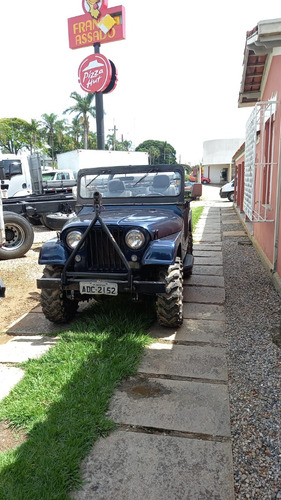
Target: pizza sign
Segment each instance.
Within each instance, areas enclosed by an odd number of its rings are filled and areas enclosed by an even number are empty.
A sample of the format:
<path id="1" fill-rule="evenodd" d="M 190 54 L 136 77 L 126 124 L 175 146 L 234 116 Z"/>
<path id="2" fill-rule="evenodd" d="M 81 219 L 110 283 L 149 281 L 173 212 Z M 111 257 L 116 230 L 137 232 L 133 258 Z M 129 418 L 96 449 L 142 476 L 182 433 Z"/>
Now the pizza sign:
<path id="1" fill-rule="evenodd" d="M 83 90 L 89 93 L 100 93 L 106 91 L 110 84 L 111 84 L 113 75 L 112 70 L 112 64 L 106 57 L 101 54 L 97 53 L 98 54 L 93 54 L 84 59 L 80 65 L 78 71 L 78 76 L 80 85 Z"/>

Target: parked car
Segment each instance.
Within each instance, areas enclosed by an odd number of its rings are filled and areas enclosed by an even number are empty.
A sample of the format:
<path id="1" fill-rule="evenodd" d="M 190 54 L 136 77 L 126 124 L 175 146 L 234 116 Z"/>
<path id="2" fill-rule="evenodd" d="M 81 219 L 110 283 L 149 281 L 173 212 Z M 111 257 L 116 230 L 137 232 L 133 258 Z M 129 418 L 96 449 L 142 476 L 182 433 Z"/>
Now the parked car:
<path id="1" fill-rule="evenodd" d="M 36 282 L 41 290 L 41 303 L 43 312 L 46 318 L 55 323 L 62 323 L 71 320 L 77 312 L 79 302 L 105 295 L 113 297 L 125 293 L 135 300 L 146 294 L 155 299 L 157 316 L 159 324 L 166 327 L 177 327 L 183 322 L 183 277 L 191 274 L 193 265 L 192 244 L 192 224 L 190 202 L 184 198 L 184 183 L 185 171 L 181 165 L 147 165 L 81 169 L 78 175 L 76 216 L 66 223 L 58 237 L 42 245 L 38 262 L 45 266 L 42 278 Z M 102 195 L 95 187 L 102 179 L 104 189 Z M 126 178 L 136 176 L 136 182 L 130 181 L 130 190 Z"/>
<path id="2" fill-rule="evenodd" d="M 232 179 L 232 181 L 223 185 L 221 189 L 220 188 L 220 193 L 219 193 L 221 198 L 228 198 L 229 201 L 233 202 L 234 200 L 234 185 L 235 179 Z"/>
<path id="3" fill-rule="evenodd" d="M 210 178 L 206 177 L 202 175 L 201 178 L 201 183 L 204 184 L 209 184 L 210 182 Z M 190 174 L 190 178 L 189 178 L 191 182 L 197 182 L 197 177 L 196 177 L 192 174 Z"/>
<path id="4" fill-rule="evenodd" d="M 184 191 L 185 195 L 191 195 L 193 186 L 193 183 L 190 181 L 185 181 L 184 187 Z"/>

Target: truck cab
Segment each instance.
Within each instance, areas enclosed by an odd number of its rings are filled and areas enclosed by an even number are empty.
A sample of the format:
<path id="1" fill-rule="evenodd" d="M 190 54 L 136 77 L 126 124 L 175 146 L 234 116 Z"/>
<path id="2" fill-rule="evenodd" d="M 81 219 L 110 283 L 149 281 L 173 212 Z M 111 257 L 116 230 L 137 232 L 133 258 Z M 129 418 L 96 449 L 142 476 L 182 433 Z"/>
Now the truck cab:
<path id="1" fill-rule="evenodd" d="M 2 192 L 3 192 L 5 197 L 10 198 L 10 197 L 27 195 L 32 192 L 31 187 L 31 182 L 28 164 L 27 159 L 13 154 L 9 154 L 0 156 L 0 179 Z"/>

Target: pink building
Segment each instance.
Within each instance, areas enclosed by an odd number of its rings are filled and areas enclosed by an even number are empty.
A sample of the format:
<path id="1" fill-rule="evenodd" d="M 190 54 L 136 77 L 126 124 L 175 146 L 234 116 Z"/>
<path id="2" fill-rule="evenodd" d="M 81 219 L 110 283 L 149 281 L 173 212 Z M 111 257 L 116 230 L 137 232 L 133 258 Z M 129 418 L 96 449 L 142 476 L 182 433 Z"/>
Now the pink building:
<path id="1" fill-rule="evenodd" d="M 273 276 L 276 287 L 281 291 L 281 154 L 281 19 L 274 19 L 259 22 L 253 30 L 247 33 L 244 55 L 242 79 L 239 96 L 239 107 L 252 106 L 253 110 L 246 125 L 246 140 L 233 157 L 235 164 L 235 205 L 256 247 Z"/>

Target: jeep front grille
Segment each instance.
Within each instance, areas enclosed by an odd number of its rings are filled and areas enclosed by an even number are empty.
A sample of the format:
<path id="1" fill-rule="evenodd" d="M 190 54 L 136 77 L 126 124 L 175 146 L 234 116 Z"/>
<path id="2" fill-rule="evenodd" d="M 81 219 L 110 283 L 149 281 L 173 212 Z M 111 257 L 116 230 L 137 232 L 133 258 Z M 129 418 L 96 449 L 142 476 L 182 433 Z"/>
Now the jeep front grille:
<path id="1" fill-rule="evenodd" d="M 89 232 L 88 249 L 88 262 L 89 270 L 100 272 L 126 272 L 125 266 L 105 232 L 99 226 L 94 226 L 93 230 Z M 125 249 L 123 234 L 123 228 L 109 228 L 110 231 L 122 252 L 124 253 Z"/>

